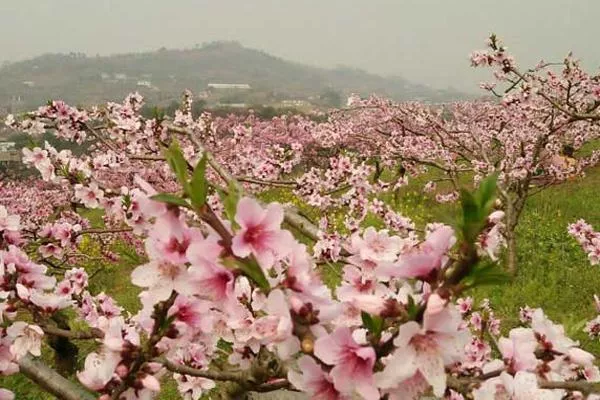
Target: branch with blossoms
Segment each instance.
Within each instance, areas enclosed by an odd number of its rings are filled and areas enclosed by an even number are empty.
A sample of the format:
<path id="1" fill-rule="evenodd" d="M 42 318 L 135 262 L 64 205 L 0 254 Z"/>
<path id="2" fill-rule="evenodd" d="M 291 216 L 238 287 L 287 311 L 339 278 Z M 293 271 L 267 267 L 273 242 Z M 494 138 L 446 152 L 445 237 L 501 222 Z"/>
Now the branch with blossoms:
<path id="1" fill-rule="evenodd" d="M 485 357 L 477 365 L 467 364 L 463 350 L 475 339 L 451 301 L 467 287 L 491 282 L 498 275 L 479 262 L 483 256 L 476 244 L 496 217 L 489 217 L 494 203 L 495 179 L 484 180 L 476 194 L 462 192 L 463 214 L 458 248 L 454 232 L 449 226 L 431 225 L 423 241 L 411 234 L 403 237 L 369 228 L 348 237 L 342 283 L 333 295 L 321 280 L 310 252 L 281 227 L 285 209 L 274 202 L 265 208 L 249 197 L 241 197 L 233 188 L 221 194 L 225 214 L 218 216 L 208 201 L 207 156 L 201 158 L 191 172 L 182 152 L 175 144 L 164 154 L 181 188 L 176 194 L 158 193 L 145 182 L 138 180 L 143 190 L 135 191 L 135 210 L 147 224 L 145 246 L 149 261 L 132 271 L 132 282 L 144 289 L 140 295 L 142 308 L 135 316 L 125 317 L 112 299 L 103 295 L 93 296 L 86 291 L 86 281 L 80 270 L 68 275 L 70 284 L 78 288 L 71 296 L 51 295 L 73 307 L 90 326 L 89 332 L 74 332 L 17 321 L 6 329 L 5 339 L 11 359 L 17 362 L 39 354 L 41 339 L 46 335 L 97 339 L 101 344 L 99 351 L 88 354 L 78 380 L 105 399 L 144 398 L 160 392 L 160 379 L 167 371 L 174 372 L 180 393 L 196 397 L 215 386 L 214 381 L 235 381 L 242 390 L 267 391 L 289 386 L 312 395 L 326 390 L 335 399 L 357 393 L 366 399 L 394 396 L 410 387 L 422 393 L 460 397 L 451 387 L 454 377 L 482 376 L 485 365 L 495 361 Z M 57 311 L 36 300 L 53 287 L 49 283 L 31 288 L 28 305 L 19 286 L 9 286 L 31 278 L 30 269 L 41 275 L 45 271 L 28 261 L 28 271 L 22 265 L 28 257 L 14 248 L 2 254 L 4 263 L 20 265 L 4 273 L 7 307 L 2 313 L 10 320 L 16 318 L 16 309 L 24 304 L 36 314 Z M 515 390 L 519 390 L 520 377 L 534 375 L 539 363 L 567 353 L 554 349 L 554 342 L 538 343 L 537 337 L 556 338 L 542 329 L 555 329 L 539 311 L 540 328 L 533 327 L 528 344 L 535 360 L 515 372 L 508 339 L 499 339 L 504 358 L 504 376 L 515 376 Z M 239 370 L 218 370 L 215 364 L 221 341 L 229 344 L 227 363 Z M 7 214 L 2 226 L 18 230 L 18 219 Z M 485 326 L 493 326 L 491 313 L 486 310 Z M 132 207 L 127 191 L 121 203 Z"/>
<path id="2" fill-rule="evenodd" d="M 559 142 L 591 139 L 595 133 L 584 121 L 570 121 L 553 108 L 529 109 L 524 102 L 457 104 L 449 110 L 369 99 L 363 107 L 334 115 L 322 124 L 299 117 L 280 117 L 264 122 L 254 116 L 215 118 L 209 115 L 191 116 L 191 94 L 185 93 L 182 107 L 172 119 L 140 117 L 143 98 L 133 93 L 122 102 L 83 110 L 56 101 L 24 116 L 6 120 L 11 127 L 33 134 L 49 128 L 58 138 L 90 144 L 89 153 L 78 155 L 48 145 L 24 151 L 24 162 L 36 168 L 44 181 L 61 187 L 72 209 L 101 209 L 104 227 L 75 226 L 77 214 L 37 222 L 25 231 L 17 214 L 9 209 L 0 208 L 0 318 L 0 373 L 16 373 L 19 364 L 30 378 L 60 398 L 85 398 L 78 384 L 60 381 L 45 367 L 28 361 L 41 355 L 43 340 L 52 346 L 57 339 L 94 341 L 98 345 L 76 375 L 79 382 L 101 400 L 154 398 L 160 393 L 162 377 L 172 375 L 182 396 L 196 400 L 222 382 L 234 382 L 235 391 L 272 391 L 283 387 L 330 399 L 415 398 L 426 394 L 446 398 L 560 398 L 594 392 L 598 374 L 593 355 L 584 351 L 540 310 L 524 310 L 524 325 L 499 335 L 499 322 L 487 302 L 476 309 L 468 299 L 457 299 L 471 288 L 507 280 L 496 263 L 500 247 L 514 226 L 538 167 L 546 175 L 567 176 L 573 170 L 543 166 L 544 151 L 556 154 Z M 58 249 L 82 238 L 84 231 L 99 242 L 105 234 L 134 243 L 144 262 L 131 272 L 131 282 L 140 289 L 140 311 L 123 310 L 108 293 L 90 293 L 88 272 L 80 268 L 54 272 L 42 263 L 58 259 Z M 422 231 L 380 198 L 383 192 L 399 190 L 412 175 L 425 172 L 424 167 L 440 166 L 462 206 L 462 221 L 457 227 L 429 223 Z M 322 217 L 317 227 L 292 207 L 275 203 L 263 204 L 252 197 L 271 182 L 288 182 L 296 197 L 314 206 Z M 458 175 L 475 171 L 476 191 L 460 190 Z M 339 273 L 339 284 L 327 286 L 324 281 L 323 262 Z M 362 226 L 367 213 L 378 217 L 386 229 Z M 286 227 L 315 241 L 311 247 L 300 243 Z M 319 147 L 335 149 L 317 163 Z M 337 212 L 345 216 L 343 231 L 333 220 Z M 65 322 L 66 309 L 77 318 Z M 60 393 L 52 381 L 61 382 Z"/>
<path id="3" fill-rule="evenodd" d="M 593 227 L 584 220 L 580 219 L 575 223 L 569 225 L 568 229 L 568 233 L 577 240 L 587 255 L 591 265 L 596 265 L 600 263 L 600 233 L 596 232 Z"/>
<path id="4" fill-rule="evenodd" d="M 488 44 L 488 51 L 474 52 L 471 57 L 472 65 L 489 67 L 493 70 L 495 82 L 483 84 L 481 88 L 497 95 L 502 100 L 454 103 L 435 106 L 416 103 L 399 103 L 376 97 L 363 99 L 353 95 L 349 100 L 347 109 L 332 114 L 326 122 L 315 126 L 314 138 L 323 146 L 344 147 L 359 155 L 361 159 L 377 159 L 377 164 L 394 171 L 400 166 L 412 175 L 425 174 L 432 178 L 425 184 L 424 192 L 437 192 L 435 197 L 438 202 L 458 201 L 457 183 L 463 178 L 472 180 L 475 187 L 483 177 L 499 172 L 499 206 L 505 213 L 504 230 L 503 234 L 507 247 L 507 264 L 509 271 L 517 271 L 515 230 L 528 197 L 549 186 L 583 174 L 585 169 L 598 163 L 600 152 L 594 152 L 589 156 L 577 155 L 578 151 L 587 143 L 595 141 L 600 135 L 598 111 L 600 106 L 600 88 L 597 77 L 586 74 L 570 55 L 563 63 L 541 63 L 535 68 L 521 72 L 512 57 L 496 37 L 492 36 Z M 326 203 L 330 200 L 310 193 L 312 200 Z M 506 85 L 501 94 L 495 89 L 497 85 Z M 313 173 L 312 181 L 319 182 L 320 175 Z M 560 73 L 554 73 L 552 68 L 562 66 Z M 441 178 L 450 184 L 438 185 Z"/>

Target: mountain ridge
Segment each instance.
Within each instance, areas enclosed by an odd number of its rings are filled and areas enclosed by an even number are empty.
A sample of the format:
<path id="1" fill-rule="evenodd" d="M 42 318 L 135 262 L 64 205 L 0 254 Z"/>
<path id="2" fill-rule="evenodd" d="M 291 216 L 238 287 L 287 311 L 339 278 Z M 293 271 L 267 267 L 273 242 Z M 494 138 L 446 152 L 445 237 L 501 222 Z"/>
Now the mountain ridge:
<path id="1" fill-rule="evenodd" d="M 399 100 L 414 100 L 436 102 L 464 99 L 469 95 L 453 90 L 440 90 L 414 83 L 400 77 L 385 77 L 356 68 L 341 66 L 334 68 L 322 68 L 286 60 L 263 51 L 242 46 L 239 42 L 218 41 L 190 49 L 161 49 L 148 52 L 118 54 L 106 56 L 90 56 L 80 53 L 49 53 L 27 60 L 4 64 L 0 69 L 0 109 L 35 107 L 51 98 L 59 98 L 72 103 L 86 105 L 106 101 L 117 101 L 131 91 L 139 91 L 155 104 L 164 104 L 177 99 L 185 88 L 197 93 L 204 91 L 208 83 L 246 83 L 252 87 L 252 95 L 236 96 L 252 103 L 264 104 L 285 99 L 318 99 L 327 91 L 334 91 L 343 97 L 353 92 L 363 95 L 377 94 Z"/>

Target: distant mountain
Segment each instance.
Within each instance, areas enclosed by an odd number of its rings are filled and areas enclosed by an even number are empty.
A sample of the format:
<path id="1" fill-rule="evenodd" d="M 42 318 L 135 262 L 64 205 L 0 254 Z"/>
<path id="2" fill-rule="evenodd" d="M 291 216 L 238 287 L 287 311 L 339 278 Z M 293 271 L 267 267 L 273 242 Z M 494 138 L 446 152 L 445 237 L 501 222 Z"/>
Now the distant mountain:
<path id="1" fill-rule="evenodd" d="M 182 91 L 187 88 L 197 94 L 205 91 L 209 83 L 242 83 L 250 85 L 252 89 L 243 93 L 228 92 L 227 96 L 219 94 L 219 101 L 234 103 L 264 104 L 293 99 L 300 99 L 316 103 L 333 93 L 342 98 L 352 92 L 368 95 L 374 93 L 400 100 L 417 100 L 437 102 L 467 98 L 465 94 L 451 90 L 436 90 L 423 85 L 415 84 L 399 77 L 384 77 L 351 68 L 324 69 L 287 61 L 258 50 L 246 48 L 236 42 L 214 42 L 197 48 L 182 50 L 162 49 L 152 52 L 90 57 L 80 53 L 62 54 L 49 54 L 25 61 L 6 64 L 0 68 L 0 112 L 5 111 L 13 112 L 38 106 L 47 100 L 59 98 L 74 104 L 90 104 L 111 100 L 119 100 L 132 91 L 139 91 L 153 104 L 163 105 L 179 99 Z M 209 100 L 211 95 L 204 93 Z"/>

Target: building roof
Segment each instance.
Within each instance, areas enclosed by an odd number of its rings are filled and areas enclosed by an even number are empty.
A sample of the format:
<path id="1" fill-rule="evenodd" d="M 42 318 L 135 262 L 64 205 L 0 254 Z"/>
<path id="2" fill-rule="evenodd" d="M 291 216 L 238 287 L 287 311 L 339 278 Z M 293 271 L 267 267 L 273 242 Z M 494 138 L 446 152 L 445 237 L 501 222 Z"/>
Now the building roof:
<path id="1" fill-rule="evenodd" d="M 243 89 L 247 90 L 252 88 L 249 84 L 233 83 L 209 83 L 208 86 L 209 88 L 218 89 Z"/>

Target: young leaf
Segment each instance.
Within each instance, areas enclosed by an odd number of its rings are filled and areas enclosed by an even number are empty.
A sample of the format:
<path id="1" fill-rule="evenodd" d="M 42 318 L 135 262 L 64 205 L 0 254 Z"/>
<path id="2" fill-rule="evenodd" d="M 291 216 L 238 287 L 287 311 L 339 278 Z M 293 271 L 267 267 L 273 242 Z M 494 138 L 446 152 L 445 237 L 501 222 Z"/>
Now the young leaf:
<path id="1" fill-rule="evenodd" d="M 234 223 L 235 216 L 237 208 L 237 204 L 239 200 L 239 193 L 237 189 L 233 183 L 228 184 L 228 190 L 226 194 L 222 191 L 218 191 L 224 206 L 225 213 L 230 221 Z"/>
<path id="2" fill-rule="evenodd" d="M 479 232 L 481 223 L 480 210 L 475 197 L 469 192 L 463 189 L 461 192 L 461 203 L 463 212 L 462 231 L 465 240 L 470 243 L 474 242 Z"/>
<path id="3" fill-rule="evenodd" d="M 472 194 L 466 190 L 461 189 L 461 201 L 463 213 L 462 231 L 464 239 L 469 243 L 474 243 L 477 237 L 486 224 L 487 218 L 493 206 L 495 199 L 496 188 L 498 175 L 494 174 L 484 179 L 476 191 Z"/>
<path id="4" fill-rule="evenodd" d="M 165 152 L 165 157 L 170 166 L 172 170 L 175 174 L 178 180 L 183 186 L 187 193 L 189 185 L 187 181 L 187 162 L 185 159 L 177 141 L 173 141 L 170 146 Z"/>
<path id="5" fill-rule="evenodd" d="M 363 324 L 368 331 L 375 336 L 379 336 L 383 328 L 383 320 L 381 317 L 372 315 L 363 311 L 361 313 L 361 317 Z"/>
<path id="6" fill-rule="evenodd" d="M 190 190 L 188 194 L 192 202 L 196 207 L 201 207 L 206 202 L 206 198 L 208 191 L 208 183 L 205 176 L 207 160 L 206 152 L 198 162 L 193 172 L 192 177 L 190 183 Z"/>
<path id="7" fill-rule="evenodd" d="M 486 219 L 492 207 L 495 201 L 495 197 L 497 187 L 498 173 L 495 173 L 482 180 L 476 193 L 476 199 Z"/>
<path id="8" fill-rule="evenodd" d="M 252 258 L 245 259 L 247 260 L 237 262 L 238 266 L 241 271 L 248 277 L 253 281 L 266 293 L 270 290 L 270 285 L 257 261 Z"/>
<path id="9" fill-rule="evenodd" d="M 488 285 L 497 285 L 509 282 L 511 279 L 510 275 L 503 271 L 497 263 L 493 262 L 487 262 L 487 263 L 477 266 L 471 270 L 469 274 L 465 278 L 464 282 L 468 287 Z"/>
<path id="10" fill-rule="evenodd" d="M 175 195 L 167 193 L 161 193 L 155 195 L 151 197 L 152 200 L 169 204 L 183 207 L 188 208 L 190 207 L 189 203 L 184 199 Z"/>
<path id="11" fill-rule="evenodd" d="M 417 317 L 419 313 L 419 307 L 415 302 L 413 297 L 409 295 L 408 298 L 407 308 L 407 312 L 409 320 L 415 320 Z"/>

